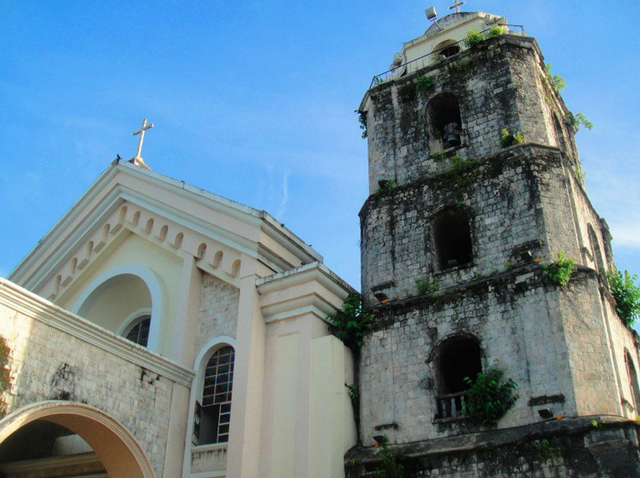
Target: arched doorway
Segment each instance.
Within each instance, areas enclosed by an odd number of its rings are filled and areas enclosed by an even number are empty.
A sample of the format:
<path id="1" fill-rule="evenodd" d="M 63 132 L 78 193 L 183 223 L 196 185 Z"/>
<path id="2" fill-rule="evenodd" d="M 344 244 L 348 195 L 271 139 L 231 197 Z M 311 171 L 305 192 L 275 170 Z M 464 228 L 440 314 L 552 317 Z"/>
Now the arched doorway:
<path id="1" fill-rule="evenodd" d="M 98 460 L 109 478 L 154 478 L 155 474 L 145 453 L 131 433 L 115 419 L 99 409 L 87 405 L 69 402 L 48 401 L 30 405 L 12 413 L 0 422 L 0 465 L 18 467 L 21 461 L 29 461 L 31 466 L 37 463 L 38 457 L 48 446 L 48 441 L 77 436 L 76 442 L 80 452 L 89 451 L 89 453 L 80 453 L 74 458 L 72 454 L 62 455 L 57 462 L 64 464 L 65 456 L 70 466 L 79 462 L 77 456 L 83 454 L 87 467 L 91 458 L 90 450 L 96 454 L 92 463 Z M 27 436 L 35 446 L 32 452 L 18 455 L 16 445 Z M 86 476 L 100 476 L 100 473 Z"/>

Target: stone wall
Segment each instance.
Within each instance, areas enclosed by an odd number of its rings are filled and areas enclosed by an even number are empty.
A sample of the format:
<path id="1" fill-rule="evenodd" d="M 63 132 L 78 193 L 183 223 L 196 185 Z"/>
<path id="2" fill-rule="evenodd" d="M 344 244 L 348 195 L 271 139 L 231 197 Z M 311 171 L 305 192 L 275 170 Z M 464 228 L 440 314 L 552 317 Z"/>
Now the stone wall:
<path id="1" fill-rule="evenodd" d="M 27 405 L 48 400 L 63 400 L 91 405 L 104 411 L 115 418 L 127 428 L 146 452 L 158 477 L 162 476 L 167 447 L 172 406 L 187 406 L 172 403 L 176 387 L 188 388 L 192 377 L 190 372 L 149 351 L 68 312 L 7 282 L 1 282 L 0 287 L 0 335 L 6 339 L 11 351 L 10 363 L 12 387 L 8 399 L 8 414 Z"/>
<path id="2" fill-rule="evenodd" d="M 500 423 L 500 428 L 516 426 L 539 420 L 536 410 L 529 402 L 534 397 L 564 397 L 556 409 L 558 413 L 575 414 L 575 407 L 571 394 L 569 370 L 561 365 L 565 351 L 562 336 L 556 333 L 562 324 L 547 311 L 546 296 L 549 292 L 541 283 L 539 270 L 524 268 L 473 281 L 465 286 L 383 306 L 377 309 L 377 321 L 367 337 L 362 351 L 360 377 L 362 396 L 362 438 L 365 445 L 373 445 L 372 436 L 385 432 L 393 442 L 404 443 L 438 438 L 481 429 L 463 421 L 436 420 L 438 388 L 437 350 L 446 339 L 455 336 L 471 336 L 480 340 L 483 370 L 497 366 L 518 383 L 520 397 L 515 406 Z"/>
<path id="3" fill-rule="evenodd" d="M 441 150 L 427 134 L 430 122 L 428 106 L 433 99 L 444 93 L 455 95 L 459 103 L 463 144 L 454 152 L 464 158 L 479 158 L 497 152 L 500 148 L 501 131 L 504 127 L 514 133 L 521 130 L 526 141 L 555 146 L 565 146 L 565 152 L 575 163 L 576 157 L 572 131 L 566 125 L 569 115 L 562 99 L 549 85 L 542 55 L 533 38 L 506 36 L 486 41 L 468 50 L 408 76 L 376 86 L 368 92 L 363 105 L 366 111 L 369 146 L 369 171 L 370 193 L 377 191 L 379 180 L 393 180 L 400 184 L 405 184 L 436 173 L 438 169 L 437 159 L 431 155 Z M 416 80 L 420 77 L 431 77 L 433 86 L 425 91 L 419 88 Z M 553 115 L 559 119 L 559 128 L 554 124 Z"/>
<path id="4" fill-rule="evenodd" d="M 211 275 L 204 273 L 202 284 L 202 292 L 200 298 L 200 307 L 198 325 L 198 333 L 196 341 L 196 355 L 208 341 L 216 337 L 226 336 L 234 338 L 236 337 L 238 314 L 239 289 Z"/>
<path id="5" fill-rule="evenodd" d="M 437 279 L 441 289 L 479 277 L 502 272 L 519 263 L 521 252 L 529 251 L 536 257 L 548 258 L 546 230 L 540 202 L 540 183 L 560 167 L 560 155 L 555 149 L 531 145 L 510 148 L 480 161 L 467 162 L 465 168 L 456 170 L 449 160 L 443 161 L 449 169 L 440 174 L 398 189 L 387 197 L 371 197 L 361 211 L 362 257 L 362 291 L 367 307 L 377 303 L 371 289 L 381 288 L 392 299 L 404 298 L 416 295 L 416 280 L 423 278 L 433 281 Z M 447 206 L 464 209 L 471 219 L 472 264 L 439 271 L 435 252 L 432 222 L 435 214 Z M 563 221 L 571 217 L 571 210 L 565 206 L 566 212 L 553 210 L 563 217 L 551 219 L 558 221 L 562 230 L 566 229 Z M 561 195 L 557 199 L 558 204 L 567 198 Z"/>
<path id="6" fill-rule="evenodd" d="M 450 438 L 428 443 L 418 443 L 401 446 L 392 446 L 391 450 L 398 455 L 403 478 L 510 478 L 629 478 L 640 477 L 640 471 L 637 465 L 640 461 L 640 426 L 636 422 L 597 416 L 583 419 L 553 420 L 549 422 L 512 429 L 507 432 L 495 431 Z M 353 449 L 346 457 L 346 478 L 365 478 L 379 476 L 375 473 L 381 466 L 379 449 Z"/>

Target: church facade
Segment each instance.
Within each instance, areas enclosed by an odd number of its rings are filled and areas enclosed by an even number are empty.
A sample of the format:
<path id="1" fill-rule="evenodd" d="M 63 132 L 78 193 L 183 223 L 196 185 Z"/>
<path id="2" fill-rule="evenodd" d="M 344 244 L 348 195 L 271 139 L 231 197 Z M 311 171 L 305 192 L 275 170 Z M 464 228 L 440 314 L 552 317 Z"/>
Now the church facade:
<path id="1" fill-rule="evenodd" d="M 197 189 L 132 164 L 114 162 L 30 254 L 0 286 L 0 333 L 10 347 L 11 392 L 7 395 L 8 415 L 3 422 L 0 470 L 10 476 L 30 476 L 34 469 L 57 467 L 68 474 L 99 470 L 111 476 L 203 477 L 226 476 L 336 476 L 346 451 L 356 443 L 352 409 L 344 383 L 353 383 L 351 352 L 328 332 L 327 316 L 334 315 L 352 289 L 322 264 L 322 257 L 268 214 Z"/>
<path id="2" fill-rule="evenodd" d="M 14 478 L 68 476 L 98 477 L 269 478 L 401 476 L 417 477 L 621 477 L 640 476 L 638 409 L 640 405 L 638 335 L 619 318 L 605 275 L 615 267 L 606 222 L 594 211 L 584 188 L 574 136 L 576 123 L 548 75 L 538 43 L 497 15 L 458 12 L 440 19 L 425 34 L 405 44 L 387 73 L 375 77 L 359 108 L 368 139 L 370 195 L 362 209 L 362 304 L 373 317 L 360 350 L 352 351 L 333 335 L 328 322 L 354 290 L 323 265 L 323 257 L 270 215 L 150 171 L 138 153 L 132 164 L 115 160 L 0 286 L 0 336 L 8 347 L 9 388 L 3 395 L 4 417 L 0 422 L 0 474 Z M 491 372 L 518 384 L 511 405 L 498 418 L 481 423 L 468 416 L 470 378 Z M 562 264 L 565 257 L 575 261 L 568 284 L 550 280 L 550 264 Z"/>

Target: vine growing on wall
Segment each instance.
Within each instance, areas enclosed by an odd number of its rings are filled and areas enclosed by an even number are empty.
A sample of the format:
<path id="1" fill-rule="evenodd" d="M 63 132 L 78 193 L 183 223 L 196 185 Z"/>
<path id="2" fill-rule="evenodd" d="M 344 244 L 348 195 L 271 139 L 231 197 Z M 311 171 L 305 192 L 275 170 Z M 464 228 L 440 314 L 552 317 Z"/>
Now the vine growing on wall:
<path id="1" fill-rule="evenodd" d="M 610 290 L 616 302 L 616 309 L 623 322 L 628 326 L 633 325 L 640 314 L 640 288 L 636 283 L 638 275 L 631 275 L 626 269 L 623 273 L 619 271 L 612 271 L 606 272 Z"/>
<path id="2" fill-rule="evenodd" d="M 363 111 L 357 110 L 353 111 L 358 116 L 360 128 L 362 131 L 362 135 L 360 136 L 364 139 L 368 138 L 367 126 L 367 113 Z"/>
<path id="3" fill-rule="evenodd" d="M 377 467 L 375 471 L 375 476 L 379 478 L 404 478 L 404 467 L 402 463 L 405 458 L 402 454 L 393 451 L 389 449 L 387 436 L 385 435 L 377 442 L 375 446 L 380 448 L 380 454 L 381 462 Z"/>
<path id="4" fill-rule="evenodd" d="M 328 318 L 331 324 L 332 330 L 335 336 L 344 342 L 345 345 L 355 351 L 359 351 L 363 344 L 364 332 L 367 326 L 373 322 L 374 317 L 363 309 L 361 294 L 354 293 L 349 295 L 345 301 L 343 310 L 338 311 L 334 318 Z"/>
<path id="5" fill-rule="evenodd" d="M 6 341 L 7 340 L 0 336 L 0 416 L 6 415 L 7 407 L 5 398 L 5 394 L 9 392 L 11 387 L 10 378 L 9 358 L 11 351 Z"/>

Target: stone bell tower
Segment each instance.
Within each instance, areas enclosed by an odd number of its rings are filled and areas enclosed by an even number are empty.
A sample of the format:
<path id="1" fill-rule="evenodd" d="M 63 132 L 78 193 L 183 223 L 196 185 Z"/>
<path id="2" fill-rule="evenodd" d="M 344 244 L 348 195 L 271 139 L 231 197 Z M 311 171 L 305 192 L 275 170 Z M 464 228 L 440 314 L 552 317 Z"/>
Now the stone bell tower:
<path id="1" fill-rule="evenodd" d="M 638 335 L 619 318 L 604 273 L 614 267 L 608 227 L 592 206 L 586 193 L 575 142 L 576 120 L 559 95 L 536 40 L 498 15 L 467 11 L 442 17 L 422 35 L 404 45 L 388 72 L 375 77 L 359 108 L 368 139 L 370 196 L 360 210 L 363 305 L 377 316 L 361 350 L 360 371 L 361 414 L 360 435 L 363 446 L 347 456 L 348 476 L 369 476 L 380 459 L 373 438 L 385 434 L 394 450 L 407 456 L 404 476 L 478 476 L 640 476 L 635 464 L 638 456 L 638 347 Z M 468 377 L 493 369 L 518 383 L 519 398 L 503 418 L 490 427 L 471 420 L 464 413 Z M 576 261 L 570 281 L 564 288 L 547 280 L 544 267 L 561 254 Z M 539 450 L 547 445 L 553 449 L 553 460 Z"/>

